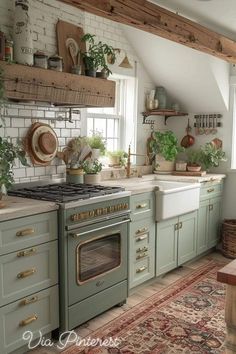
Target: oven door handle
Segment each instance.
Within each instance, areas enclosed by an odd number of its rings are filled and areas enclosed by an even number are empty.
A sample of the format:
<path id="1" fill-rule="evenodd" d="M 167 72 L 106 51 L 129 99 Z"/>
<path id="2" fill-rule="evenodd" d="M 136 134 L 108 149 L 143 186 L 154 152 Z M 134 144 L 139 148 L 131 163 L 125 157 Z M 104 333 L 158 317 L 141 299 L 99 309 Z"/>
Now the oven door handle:
<path id="1" fill-rule="evenodd" d="M 115 223 L 113 223 L 113 224 L 101 227 L 91 230 L 79 233 L 70 233 L 70 236 L 74 237 L 72 238 L 77 238 L 88 234 L 92 232 L 99 231 L 116 226 L 131 222 L 131 219 L 129 218 L 127 219 L 126 219 L 122 221 Z"/>

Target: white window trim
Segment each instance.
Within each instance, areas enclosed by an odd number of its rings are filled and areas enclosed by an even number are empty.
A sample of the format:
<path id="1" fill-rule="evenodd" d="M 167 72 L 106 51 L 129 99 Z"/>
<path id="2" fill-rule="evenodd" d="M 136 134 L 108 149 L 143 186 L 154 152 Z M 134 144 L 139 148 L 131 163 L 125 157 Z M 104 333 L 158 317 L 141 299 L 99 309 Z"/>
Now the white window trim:
<path id="1" fill-rule="evenodd" d="M 236 76 L 231 76 L 230 81 L 230 113 L 232 117 L 232 140 L 231 157 L 230 168 L 231 172 L 236 171 Z"/>

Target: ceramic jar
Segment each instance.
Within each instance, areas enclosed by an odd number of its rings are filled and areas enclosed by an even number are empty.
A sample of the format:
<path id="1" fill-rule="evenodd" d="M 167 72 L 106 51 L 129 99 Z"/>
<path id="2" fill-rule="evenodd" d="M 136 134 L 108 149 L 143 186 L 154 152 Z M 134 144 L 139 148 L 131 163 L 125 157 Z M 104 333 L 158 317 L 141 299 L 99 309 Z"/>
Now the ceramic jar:
<path id="1" fill-rule="evenodd" d="M 33 44 L 31 26 L 30 21 L 28 0 L 16 0 L 15 3 L 14 32 L 13 30 L 14 42 L 14 58 L 16 62 L 21 64 L 33 66 Z"/>
<path id="2" fill-rule="evenodd" d="M 159 109 L 163 109 L 167 108 L 167 96 L 166 91 L 164 87 L 156 87 L 155 94 L 154 98 L 158 100 L 158 107 Z"/>

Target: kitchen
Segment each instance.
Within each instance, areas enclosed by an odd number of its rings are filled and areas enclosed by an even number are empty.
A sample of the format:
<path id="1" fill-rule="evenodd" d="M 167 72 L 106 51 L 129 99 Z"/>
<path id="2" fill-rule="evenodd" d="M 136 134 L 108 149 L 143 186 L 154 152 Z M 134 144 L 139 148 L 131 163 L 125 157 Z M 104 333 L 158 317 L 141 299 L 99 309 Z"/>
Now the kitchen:
<path id="1" fill-rule="evenodd" d="M 130 144 L 131 177 L 125 179 L 127 171 L 123 168 L 103 168 L 102 175 L 104 190 L 86 190 L 86 194 L 96 199 L 96 206 L 87 199 L 81 199 L 81 190 L 76 189 L 74 199 L 67 202 L 59 200 L 60 208 L 51 200 L 47 201 L 36 190 L 29 191 L 32 181 L 36 186 L 39 181 L 47 183 L 50 179 L 57 182 L 65 178 L 66 165 L 58 156 L 49 163 L 34 165 L 28 157 L 28 167 L 18 161 L 13 169 L 15 183 L 21 183 L 27 195 L 31 192 L 33 197 L 38 193 L 41 200 L 25 199 L 23 203 L 1 208 L 1 222 L 6 235 L 2 242 L 1 260 L 10 268 L 3 268 L 6 277 L 6 269 L 12 277 L 17 267 L 15 253 L 27 251 L 34 255 L 36 249 L 37 264 L 46 264 L 43 270 L 35 272 L 35 265 L 28 265 L 30 257 L 17 257 L 28 266 L 23 267 L 17 274 L 25 286 L 11 284 L 4 289 L 1 304 L 2 314 L 1 331 L 8 327 L 9 335 L 2 339 L 1 346 L 6 353 L 17 351 L 24 343 L 23 339 L 13 340 L 18 330 L 11 325 L 19 301 L 32 301 L 29 306 L 38 306 L 37 311 L 19 319 L 25 321 L 22 329 L 42 328 L 45 335 L 58 328 L 60 322 L 60 332 L 71 330 L 109 308 L 126 300 L 128 282 L 130 291 L 144 282 L 164 274 L 198 255 L 196 249 L 191 250 L 192 244 L 196 245 L 196 232 L 191 231 L 193 244 L 183 239 L 183 248 L 189 246 L 182 258 L 179 245 L 179 260 L 161 258 L 172 246 L 155 237 L 156 233 L 167 235 L 171 227 L 177 227 L 173 243 L 181 232 L 181 224 L 188 223 L 190 231 L 197 225 L 196 207 L 167 217 L 175 223 L 168 229 L 164 228 L 156 231 L 164 223 L 155 224 L 155 196 L 164 203 L 168 193 L 152 193 L 164 178 L 162 174 L 152 174 L 152 165 L 146 165 L 146 142 L 150 135 L 153 127 L 155 131 L 171 129 L 181 142 L 189 117 L 196 148 L 216 138 L 223 141 L 223 147 L 228 160 L 221 162 L 219 167 L 211 170 L 214 175 L 199 178 L 205 183 L 200 198 L 205 207 L 203 214 L 211 207 L 213 196 L 218 208 L 222 207 L 222 218 L 234 218 L 234 171 L 231 167 L 233 112 L 229 105 L 229 79 L 233 85 L 234 66 L 224 61 L 136 29 L 122 25 L 91 13 L 82 11 L 60 1 L 29 1 L 34 53 L 41 50 L 49 55 L 58 54 L 56 31 L 57 20 L 82 27 L 85 33 L 95 34 L 98 39 L 120 50 L 117 54 L 117 61 L 109 66 L 115 80 L 117 93 L 126 92 L 128 100 L 123 100 L 124 121 L 120 125 L 121 136 L 118 141 L 116 136 L 105 136 L 109 150 L 123 149 L 126 153 Z M 72 138 L 89 135 L 91 129 L 98 129 L 101 125 L 105 132 L 108 128 L 101 116 L 108 116 L 101 103 L 97 113 L 92 104 L 87 110 L 80 104 L 71 111 L 70 104 L 60 108 L 41 102 L 36 103 L 19 101 L 9 104 L 4 112 L 5 126 L 0 128 L 1 137 L 9 137 L 14 144 L 18 138 L 27 138 L 32 143 L 32 135 L 42 145 L 43 138 L 39 139 L 31 128 L 32 124 L 49 124 L 52 130 L 43 131 L 44 134 L 56 134 L 60 153 Z M 146 97 L 157 85 L 165 86 L 171 103 L 178 104 L 183 112 L 188 112 L 188 116 L 170 116 L 166 121 L 160 116 L 143 117 Z M 99 275 L 99 268 L 87 263 L 85 253 L 96 252 L 87 245 L 91 232 L 99 237 L 105 233 L 110 237 L 107 249 L 112 249 L 112 261 L 107 266 L 107 285 Z M 14 14 L 14 2 L 0 0 L 0 20 L 1 30 L 9 40 L 13 32 Z M 195 134 L 196 116 L 203 113 L 206 117 L 213 113 L 221 116 L 217 134 Z M 127 248 L 122 251 L 122 261 L 120 253 L 128 234 L 138 231 L 141 241 L 138 254 L 148 263 L 149 269 L 143 264 L 136 269 L 136 254 L 127 256 Z M 82 84 L 93 81 L 95 90 L 103 89 L 105 94 L 114 92 L 111 84 L 80 76 Z M 230 37 L 234 31 L 221 23 L 216 28 L 205 20 L 204 26 Z M 76 272 L 79 260 L 69 256 L 75 253 L 75 249 L 81 249 L 81 259 L 91 272 Z M 198 3 L 193 9 L 204 8 L 195 14 L 197 22 L 204 23 L 196 17 L 212 7 L 216 0 Z M 177 1 L 178 9 L 171 7 L 176 2 L 169 1 L 170 10 L 193 18 L 181 1 Z M 44 319 L 51 310 L 50 323 L 40 325 L 34 313 L 42 310 L 44 303 Z M 49 80 L 60 80 L 60 74 L 46 69 Z M 196 182 L 197 178 L 175 176 L 173 180 Z M 117 123 L 118 110 L 114 109 L 112 113 L 114 131 Z M 30 71 L 27 67 L 20 67 L 24 76 L 30 81 Z M 27 234 L 16 239 L 11 239 L 12 234 L 23 230 Z M 6 74 L 15 71 L 15 63 L 5 69 Z M 162 189 L 173 192 L 175 187 L 167 184 Z M 212 199 L 203 193 L 214 188 Z M 127 56 L 130 66 L 119 66 Z M 10 312 L 8 322 L 4 323 L 5 310 Z M 55 185 L 42 193 L 55 193 Z M 44 301 L 36 301 L 38 294 L 44 294 Z M 93 230 L 94 225 L 91 221 L 94 216 L 97 228 L 102 230 Z M 135 249 L 130 237 L 128 250 Z M 203 243 L 203 254 L 211 247 Z M 29 269 L 32 274 L 26 276 L 21 272 Z M 181 215 L 193 215 L 185 221 Z M 157 5 L 164 6 L 164 1 L 156 1 Z M 58 300 L 58 283 L 61 291 Z M 165 180 L 171 179 L 170 175 L 165 175 Z M 88 277 L 98 279 L 90 282 Z M 114 273 L 110 273 L 110 267 L 114 268 Z M 33 277 L 37 277 L 36 282 L 32 283 Z M 197 190 L 199 183 L 193 183 Z M 58 315 L 60 299 L 60 319 Z M 42 127 L 37 125 L 38 133 Z M 58 281 L 58 262 L 60 276 Z M 117 235 L 113 230 L 120 230 Z M 218 12 L 223 11 L 219 5 Z M 146 124 L 149 119 L 154 122 Z M 99 287 L 100 291 L 93 290 Z"/>

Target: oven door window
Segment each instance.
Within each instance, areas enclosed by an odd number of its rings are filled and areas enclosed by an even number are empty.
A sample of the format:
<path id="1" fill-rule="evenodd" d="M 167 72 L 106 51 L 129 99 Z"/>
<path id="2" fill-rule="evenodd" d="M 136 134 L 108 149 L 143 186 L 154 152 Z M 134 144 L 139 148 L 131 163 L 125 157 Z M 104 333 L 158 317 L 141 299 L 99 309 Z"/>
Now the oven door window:
<path id="1" fill-rule="evenodd" d="M 80 284 L 95 278 L 104 274 L 111 271 L 120 266 L 121 262 L 121 237 L 120 232 L 112 235 L 100 237 L 80 244 L 77 248 L 77 283 Z"/>

